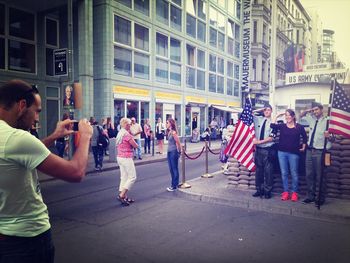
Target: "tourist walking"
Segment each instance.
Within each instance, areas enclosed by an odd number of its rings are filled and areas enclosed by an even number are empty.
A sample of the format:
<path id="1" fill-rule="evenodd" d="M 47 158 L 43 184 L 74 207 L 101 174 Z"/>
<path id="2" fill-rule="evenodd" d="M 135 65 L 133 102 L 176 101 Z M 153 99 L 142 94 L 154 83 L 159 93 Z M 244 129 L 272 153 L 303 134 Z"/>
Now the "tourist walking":
<path id="1" fill-rule="evenodd" d="M 121 128 L 116 138 L 116 145 L 118 154 L 117 155 L 117 161 L 119 165 L 120 169 L 120 181 L 118 199 L 122 205 L 127 206 L 135 200 L 131 198 L 128 198 L 127 194 L 134 184 L 136 180 L 136 171 L 135 166 L 133 160 L 133 149 L 139 148 L 137 144 L 130 133 L 131 120 L 127 118 L 122 118 L 120 121 L 120 126 Z"/>
<path id="2" fill-rule="evenodd" d="M 157 153 L 159 154 L 163 154 L 164 143 L 165 129 L 164 125 L 161 118 L 158 118 L 156 126 L 156 134 L 158 149 Z"/>

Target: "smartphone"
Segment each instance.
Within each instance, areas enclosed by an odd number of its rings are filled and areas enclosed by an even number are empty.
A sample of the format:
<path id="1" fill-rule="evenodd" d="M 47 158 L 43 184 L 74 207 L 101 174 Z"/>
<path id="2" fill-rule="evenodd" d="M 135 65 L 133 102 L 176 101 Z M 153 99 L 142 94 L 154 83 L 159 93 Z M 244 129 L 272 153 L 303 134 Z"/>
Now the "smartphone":
<path id="1" fill-rule="evenodd" d="M 74 131 L 78 131 L 79 129 L 79 125 L 78 127 L 79 122 L 73 122 L 73 129 Z"/>

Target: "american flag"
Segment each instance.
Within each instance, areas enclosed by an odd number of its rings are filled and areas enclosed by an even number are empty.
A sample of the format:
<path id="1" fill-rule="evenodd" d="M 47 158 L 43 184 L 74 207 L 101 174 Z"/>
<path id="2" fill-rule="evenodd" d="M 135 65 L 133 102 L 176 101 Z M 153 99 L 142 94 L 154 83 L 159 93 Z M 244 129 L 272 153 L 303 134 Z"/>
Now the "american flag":
<path id="1" fill-rule="evenodd" d="M 235 158 L 244 166 L 251 171 L 255 171 L 256 166 L 254 162 L 253 149 L 254 148 L 253 139 L 255 138 L 255 134 L 253 118 L 252 109 L 251 104 L 249 100 L 247 100 L 244 107 L 243 111 L 239 119 L 234 133 L 229 143 L 224 152 L 227 155 L 233 156 Z"/>
<path id="2" fill-rule="evenodd" d="M 333 101 L 331 107 L 329 126 L 329 132 L 332 133 L 342 135 L 346 137 L 350 138 L 350 99 L 342 87 L 336 82 L 335 87 L 333 93 Z"/>

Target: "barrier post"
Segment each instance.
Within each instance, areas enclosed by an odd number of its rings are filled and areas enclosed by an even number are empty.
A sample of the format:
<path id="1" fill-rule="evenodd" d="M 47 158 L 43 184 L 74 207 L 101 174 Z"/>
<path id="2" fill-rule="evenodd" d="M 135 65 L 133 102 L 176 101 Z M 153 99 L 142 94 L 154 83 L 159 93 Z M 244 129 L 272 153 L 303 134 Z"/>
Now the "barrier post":
<path id="1" fill-rule="evenodd" d="M 191 185 L 187 183 L 186 184 L 185 173 L 185 148 L 186 147 L 182 146 L 181 162 L 182 170 L 182 181 L 179 187 L 182 189 L 189 188 L 191 188 Z"/>
<path id="2" fill-rule="evenodd" d="M 208 172 L 208 143 L 209 142 L 205 141 L 205 163 L 206 173 L 201 176 L 201 177 L 206 178 L 211 178 L 214 176 L 212 175 Z"/>
<path id="3" fill-rule="evenodd" d="M 154 156 L 154 148 L 155 136 L 154 138 L 153 133 L 151 138 L 152 144 L 152 156 Z"/>

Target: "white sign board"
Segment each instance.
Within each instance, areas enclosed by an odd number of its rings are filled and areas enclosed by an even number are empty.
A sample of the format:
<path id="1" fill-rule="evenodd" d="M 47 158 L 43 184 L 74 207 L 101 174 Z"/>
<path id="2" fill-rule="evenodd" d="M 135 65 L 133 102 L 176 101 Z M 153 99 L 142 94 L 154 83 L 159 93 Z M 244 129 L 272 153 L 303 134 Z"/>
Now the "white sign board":
<path id="1" fill-rule="evenodd" d="M 285 84 L 288 85 L 302 83 L 320 83 L 329 82 L 331 77 L 332 77 L 336 78 L 338 82 L 343 82 L 345 79 L 345 84 L 347 79 L 349 79 L 349 75 L 347 77 L 348 69 L 334 69 L 332 70 L 314 71 L 306 72 L 286 73 L 286 79 Z"/>

